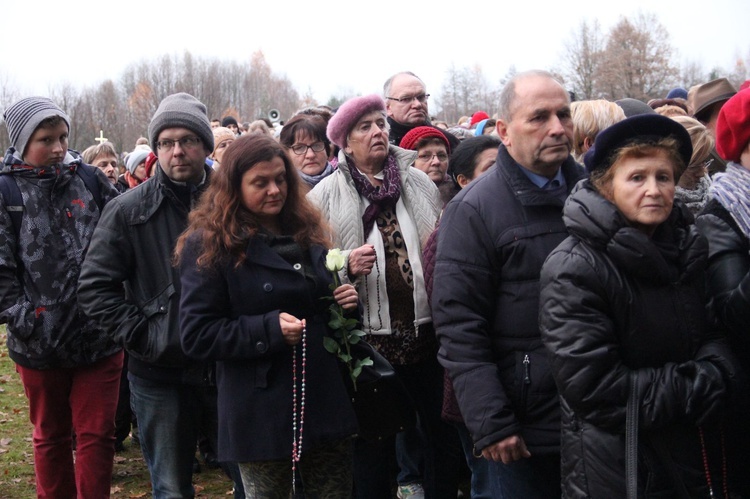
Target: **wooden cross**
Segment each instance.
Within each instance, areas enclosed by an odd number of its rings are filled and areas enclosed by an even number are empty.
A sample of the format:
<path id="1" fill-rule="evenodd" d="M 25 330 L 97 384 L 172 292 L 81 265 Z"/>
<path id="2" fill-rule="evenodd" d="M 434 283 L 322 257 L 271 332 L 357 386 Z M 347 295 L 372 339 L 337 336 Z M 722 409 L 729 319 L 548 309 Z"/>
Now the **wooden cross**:
<path id="1" fill-rule="evenodd" d="M 103 136 L 103 132 L 104 131 L 100 130 L 100 136 L 95 138 L 95 141 L 99 142 L 100 144 L 107 141 L 108 139 Z"/>

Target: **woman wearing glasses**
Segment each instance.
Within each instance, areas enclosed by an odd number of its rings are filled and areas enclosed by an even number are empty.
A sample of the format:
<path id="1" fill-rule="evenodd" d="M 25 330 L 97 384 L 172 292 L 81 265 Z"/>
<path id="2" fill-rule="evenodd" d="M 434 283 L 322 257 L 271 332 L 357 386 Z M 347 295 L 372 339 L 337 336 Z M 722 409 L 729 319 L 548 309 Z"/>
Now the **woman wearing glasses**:
<path id="1" fill-rule="evenodd" d="M 400 148 L 417 151 L 417 156 L 412 166 L 424 172 L 435 184 L 439 188 L 444 206 L 457 192 L 453 183 L 447 173 L 451 148 L 445 133 L 434 127 L 428 126 L 419 126 L 410 131 L 401 139 Z"/>
<path id="2" fill-rule="evenodd" d="M 280 142 L 284 147 L 297 171 L 306 184 L 311 188 L 318 184 L 322 179 L 333 173 L 334 169 L 328 160 L 330 153 L 330 142 L 326 136 L 326 121 L 320 117 L 311 115 L 297 115 L 283 126 L 280 136 Z"/>

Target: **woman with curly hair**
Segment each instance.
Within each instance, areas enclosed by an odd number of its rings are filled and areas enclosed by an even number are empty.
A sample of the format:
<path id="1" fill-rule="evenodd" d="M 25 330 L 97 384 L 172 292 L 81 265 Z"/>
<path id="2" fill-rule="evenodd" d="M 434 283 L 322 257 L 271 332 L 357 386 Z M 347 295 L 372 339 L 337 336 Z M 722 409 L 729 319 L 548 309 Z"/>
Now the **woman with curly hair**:
<path id="1" fill-rule="evenodd" d="M 318 211 L 306 200 L 300 188 L 301 182 L 282 146 L 266 135 L 241 136 L 226 149 L 221 166 L 197 208 L 191 213 L 189 227 L 177 242 L 176 256 L 181 272 L 181 342 L 186 353 L 194 358 L 216 361 L 219 419 L 219 461 L 238 462 L 247 497 L 287 497 L 294 486 L 294 476 L 299 472 L 306 493 L 319 497 L 343 498 L 351 496 L 352 436 L 358 428 L 335 356 L 325 351 L 323 337 L 332 333 L 328 325 L 328 299 L 332 296 L 345 310 L 357 309 L 357 291 L 349 284 L 330 290 L 331 276 L 324 265 L 330 234 Z"/>

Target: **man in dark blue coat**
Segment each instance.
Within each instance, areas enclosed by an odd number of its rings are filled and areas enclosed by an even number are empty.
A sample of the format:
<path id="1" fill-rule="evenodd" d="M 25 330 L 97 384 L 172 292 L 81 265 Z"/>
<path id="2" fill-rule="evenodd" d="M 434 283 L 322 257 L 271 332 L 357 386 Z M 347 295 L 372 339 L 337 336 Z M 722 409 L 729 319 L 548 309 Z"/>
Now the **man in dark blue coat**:
<path id="1" fill-rule="evenodd" d="M 502 140 L 496 164 L 489 172 L 460 192 L 447 207 L 441 223 L 433 295 L 433 315 L 440 344 L 439 360 L 452 378 L 462 414 L 475 443 L 475 450 L 491 461 L 491 479 L 499 497 L 547 498 L 560 496 L 560 464 L 559 459 L 560 421 L 557 392 L 540 338 L 538 322 L 540 268 L 548 255 L 567 235 L 562 219 L 563 202 L 583 173 L 582 169 L 571 157 L 573 129 L 568 93 L 549 72 L 531 71 L 517 75 L 502 89 L 497 130 Z"/>

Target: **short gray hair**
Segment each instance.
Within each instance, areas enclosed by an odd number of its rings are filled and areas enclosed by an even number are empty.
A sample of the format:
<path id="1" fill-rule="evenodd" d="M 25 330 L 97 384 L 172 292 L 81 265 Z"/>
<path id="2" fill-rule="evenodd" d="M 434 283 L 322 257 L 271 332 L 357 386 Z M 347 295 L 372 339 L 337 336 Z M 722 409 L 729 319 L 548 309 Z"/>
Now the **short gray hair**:
<path id="1" fill-rule="evenodd" d="M 426 92 L 426 87 L 423 81 L 417 75 L 412 72 L 408 71 L 404 71 L 395 74 L 388 78 L 384 84 L 383 89 L 383 94 L 384 98 L 390 97 L 390 92 L 393 80 L 397 77 L 403 75 L 408 75 L 413 77 L 419 80 L 422 84 Z"/>
<path id="2" fill-rule="evenodd" d="M 562 85 L 558 77 L 546 70 L 529 70 L 515 75 L 508 81 L 501 91 L 498 113 L 499 118 L 503 121 L 507 123 L 512 120 L 512 108 L 516 98 L 516 93 L 515 89 L 518 82 L 529 77 L 545 77 L 553 80 Z"/>

